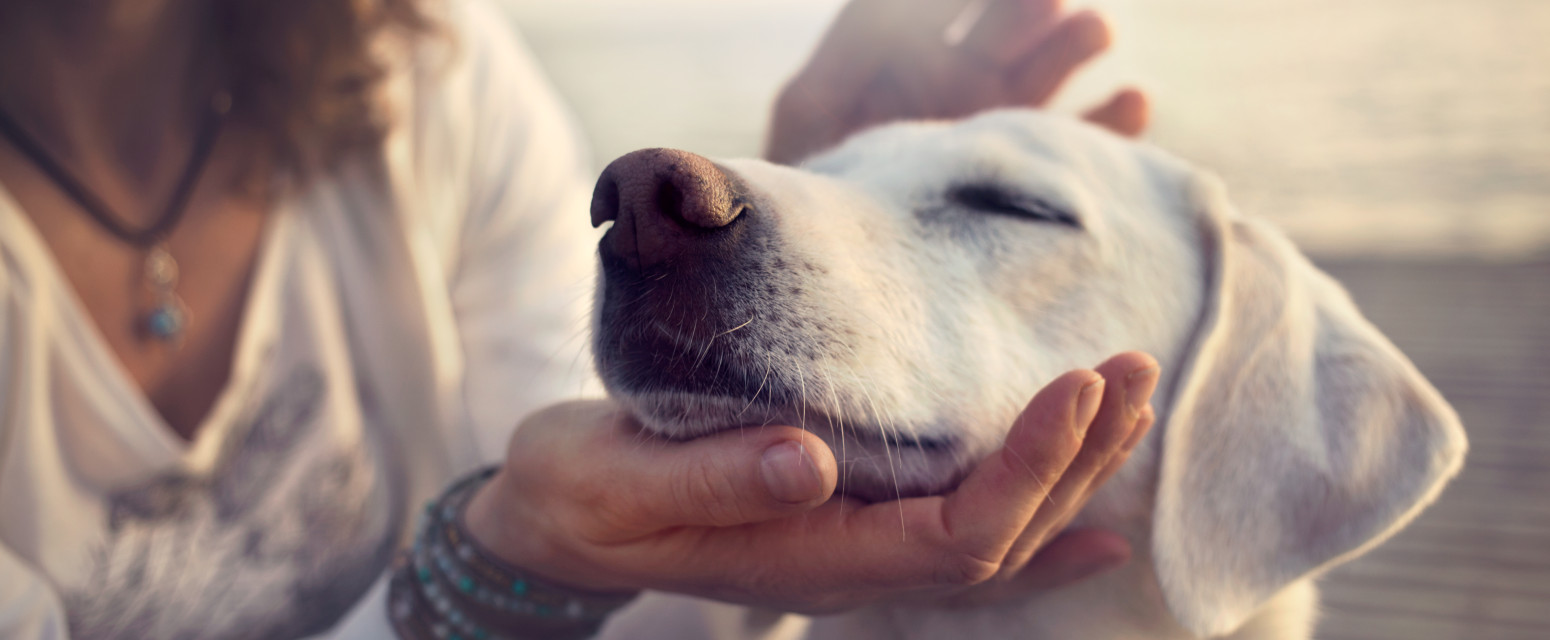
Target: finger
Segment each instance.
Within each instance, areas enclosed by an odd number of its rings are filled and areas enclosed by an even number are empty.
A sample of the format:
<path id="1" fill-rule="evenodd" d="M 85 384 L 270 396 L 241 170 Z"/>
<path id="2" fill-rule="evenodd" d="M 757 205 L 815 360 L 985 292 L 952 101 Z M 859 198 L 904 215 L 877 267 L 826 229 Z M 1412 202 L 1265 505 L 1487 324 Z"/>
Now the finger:
<path id="1" fill-rule="evenodd" d="M 1102 403 L 1082 443 L 1081 450 L 1053 488 L 1049 499 L 1032 518 L 1007 555 L 1008 567 L 1018 567 L 1029 558 L 1043 541 L 1062 527 L 1083 508 L 1095 485 L 1095 481 L 1120 453 L 1135 431 L 1141 416 L 1157 383 L 1159 368 L 1155 360 L 1144 353 L 1128 352 L 1114 356 L 1095 369 L 1107 382 Z"/>
<path id="2" fill-rule="evenodd" d="M 1009 94 L 1016 103 L 1037 107 L 1043 106 L 1076 69 L 1109 47 L 1112 37 L 1108 23 L 1097 12 L 1085 11 L 1067 17 L 1051 28 L 1050 33 L 1009 72 Z"/>
<path id="3" fill-rule="evenodd" d="M 1001 448 L 983 460 L 941 504 L 940 531 L 929 532 L 949 551 L 944 557 L 950 561 L 944 569 L 949 580 L 971 583 L 988 576 L 976 576 L 976 572 L 998 573 L 1008 550 L 1048 498 L 1050 490 L 1066 471 L 1098 409 L 1105 383 L 1103 378 L 1093 371 L 1074 371 L 1061 376 L 1040 391 L 1013 424 Z"/>
<path id="4" fill-rule="evenodd" d="M 980 0 L 967 6 L 954 23 L 950 23 L 944 35 L 949 44 L 953 44 L 954 28 L 964 28 L 956 23 L 971 17 L 977 18 L 957 46 L 962 53 L 989 66 L 1001 68 L 1021 59 L 1048 35 L 1050 28 L 1055 24 L 1062 4 L 1062 0 Z M 970 16 L 965 13 L 977 10 L 979 16 Z"/>
<path id="5" fill-rule="evenodd" d="M 799 575 L 806 581 L 843 580 L 847 584 L 868 584 L 880 589 L 902 589 L 934 584 L 973 584 L 998 572 L 1000 559 L 1077 452 L 1083 429 L 1092 421 L 1102 394 L 1103 378 L 1093 371 L 1075 371 L 1059 377 L 1038 393 L 1015 423 L 1002 449 L 985 458 L 951 494 L 861 505 L 850 501 L 833 501 L 797 517 L 756 525 L 706 532 L 662 542 L 680 547 L 654 550 L 655 555 L 672 556 L 693 545 L 697 564 L 663 568 L 671 574 L 665 577 L 691 586 L 701 564 L 715 565 L 720 571 L 773 580 L 782 579 L 757 561 L 771 556 L 789 559 L 778 575 Z"/>
<path id="6" fill-rule="evenodd" d="M 894 97 L 873 89 L 866 92 L 866 99 L 886 103 L 885 111 L 892 110 L 889 118 L 858 121 L 868 125 L 903 119 L 953 119 L 966 117 L 987 109 L 1006 105 L 1002 74 L 988 67 L 962 64 L 957 58 L 936 56 L 891 64 L 883 73 L 892 75 L 897 88 Z"/>
<path id="7" fill-rule="evenodd" d="M 1150 107 L 1145 94 L 1137 89 L 1129 88 L 1118 92 L 1103 104 L 1086 112 L 1084 118 L 1093 123 L 1106 128 L 1117 134 L 1128 137 L 1136 137 L 1142 134 L 1148 125 L 1150 117 Z"/>
<path id="8" fill-rule="evenodd" d="M 902 29 L 891 38 L 899 50 L 883 64 L 870 84 L 861 86 L 860 99 L 864 114 L 853 120 L 857 128 L 902 119 L 963 117 L 984 109 L 1006 104 L 1002 68 L 984 64 L 973 64 L 974 58 L 943 45 L 942 23 L 916 17 L 912 26 L 916 33 L 905 33 Z M 948 22 L 947 32 L 961 27 L 964 19 L 975 19 L 996 0 L 955 0 L 945 3 L 940 0 L 927 0 L 935 11 L 962 5 L 957 17 Z M 999 0 L 1015 3 L 1023 0 Z"/>
<path id="9" fill-rule="evenodd" d="M 1094 371 L 1075 371 L 1061 376 L 1040 391 L 1014 423 L 1002 448 L 982 461 L 948 498 L 944 518 L 949 527 L 970 529 L 979 539 L 959 540 L 977 546 L 1000 544 L 1002 553 L 1036 514 L 1043 510 L 1052 490 L 1068 470 L 1098 412 L 1105 390 L 1105 379 Z"/>
<path id="10" fill-rule="evenodd" d="M 844 120 L 849 127 L 845 135 L 873 126 L 910 117 L 911 115 L 924 116 L 927 108 L 917 96 L 920 92 L 910 91 L 892 69 L 884 68 L 866 87 L 860 94 L 860 100 L 855 110 Z"/>
<path id="11" fill-rule="evenodd" d="M 929 51 L 932 46 L 940 48 L 940 27 L 970 0 L 854 0 L 844 6 L 809 59 L 778 95 L 775 116 L 766 146 L 766 157 L 775 162 L 794 163 L 814 152 L 829 147 L 860 128 L 906 116 L 923 117 L 931 114 L 897 106 L 921 102 L 901 93 L 904 87 L 894 78 L 882 78 L 890 61 L 916 58 L 912 50 Z M 876 95 L 866 89 L 879 82 L 892 82 L 891 91 Z M 799 115 L 801 121 L 787 121 Z"/>
<path id="12" fill-rule="evenodd" d="M 1054 589 L 1087 579 L 1122 566 L 1131 557 L 1131 548 L 1128 541 L 1120 534 L 1098 529 L 1078 529 L 1064 532 L 1045 545 L 1012 580 L 1011 589 L 1031 591 Z"/>
<path id="13" fill-rule="evenodd" d="M 793 81 L 779 94 L 775 107 L 776 113 L 766 140 L 765 159 L 776 163 L 794 165 L 813 153 L 837 143 L 851 130 L 850 117 L 844 111 L 850 108 L 838 106 L 810 82 Z"/>
<path id="14" fill-rule="evenodd" d="M 1042 527 L 1052 530 L 1049 526 L 1074 514 L 1084 506 L 1083 499 L 1092 483 L 1122 449 L 1134 434 L 1159 378 L 1160 368 L 1153 358 L 1141 352 L 1126 352 L 1109 359 L 1095 369 L 1107 380 L 1104 399 L 1080 451 L 1059 484 L 1053 489 L 1050 502 L 1030 521 L 1030 533 Z"/>
<path id="15" fill-rule="evenodd" d="M 848 94 L 868 82 L 886 60 L 899 56 L 901 47 L 940 46 L 940 29 L 971 0 L 853 0 L 844 6 L 799 74 L 807 81 Z"/>
<path id="16" fill-rule="evenodd" d="M 654 438 L 646 439 L 626 426 L 597 442 L 581 455 L 596 462 L 597 477 L 581 484 L 581 506 L 590 510 L 603 529 L 622 533 L 614 542 L 627 541 L 630 533 L 645 534 L 674 527 L 695 526 L 729 526 L 779 518 L 801 512 L 823 503 L 834 493 L 838 469 L 830 448 L 817 436 L 795 427 L 774 426 L 739 429 L 688 441 L 670 441 Z"/>
<path id="17" fill-rule="evenodd" d="M 1142 410 L 1141 415 L 1130 437 L 1122 447 L 1120 451 L 1113 456 L 1107 466 L 1099 472 L 1093 482 L 1089 484 L 1086 494 L 1090 496 L 1121 468 L 1128 459 L 1135 447 L 1150 430 L 1155 422 L 1155 413 L 1151 406 L 1147 406 Z"/>
<path id="18" fill-rule="evenodd" d="M 1062 532 L 1054 535 L 1062 536 L 1070 522 L 1100 488 L 1127 462 L 1134 447 L 1149 430 L 1155 420 L 1152 407 L 1148 406 L 1143 409 L 1132 434 L 1119 450 L 1113 453 L 1106 464 L 1080 492 L 1070 508 L 1062 509 L 1064 513 L 1051 523 L 1041 522 L 1036 526 L 1031 525 L 1008 555 L 1004 568 L 1015 571 L 1027 564 L 1029 555 L 1036 559 L 1043 552 L 1041 540 L 1055 532 Z"/>

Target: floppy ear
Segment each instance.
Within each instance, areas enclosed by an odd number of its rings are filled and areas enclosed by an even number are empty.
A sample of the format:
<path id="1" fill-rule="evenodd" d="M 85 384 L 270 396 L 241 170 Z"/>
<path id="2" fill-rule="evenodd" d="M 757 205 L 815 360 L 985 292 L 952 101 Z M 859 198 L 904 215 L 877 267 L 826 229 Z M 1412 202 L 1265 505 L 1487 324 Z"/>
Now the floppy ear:
<path id="1" fill-rule="evenodd" d="M 1414 517 L 1461 467 L 1467 441 L 1454 411 L 1403 355 L 1360 315 L 1343 288 L 1315 268 L 1274 228 L 1236 217 L 1216 179 L 1201 176 L 1194 186 L 1208 272 L 1204 306 L 1189 357 L 1177 376 L 1164 430 L 1154 521 L 1153 556 L 1168 607 L 1186 628 L 1207 638 L 1231 632 L 1285 586 L 1359 554 L 1387 538 Z"/>

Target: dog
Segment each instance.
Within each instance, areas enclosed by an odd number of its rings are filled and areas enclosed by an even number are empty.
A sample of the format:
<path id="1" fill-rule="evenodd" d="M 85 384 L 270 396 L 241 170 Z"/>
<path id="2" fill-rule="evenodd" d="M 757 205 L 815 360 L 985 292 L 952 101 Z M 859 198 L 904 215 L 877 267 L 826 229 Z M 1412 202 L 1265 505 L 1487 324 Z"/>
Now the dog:
<path id="1" fill-rule="evenodd" d="M 1154 428 L 1072 524 L 1121 532 L 1136 550 L 1125 568 L 1067 587 L 979 609 L 881 606 L 801 622 L 797 633 L 812 638 L 1309 638 L 1317 609 L 1314 577 L 1389 538 L 1434 499 L 1461 465 L 1468 444 L 1455 412 L 1404 356 L 1362 317 L 1341 286 L 1315 268 L 1271 225 L 1238 215 L 1218 180 L 1165 152 L 1074 120 L 1027 110 L 1007 110 L 962 121 L 903 123 L 867 131 L 794 169 L 749 159 L 715 162 L 686 152 L 658 149 L 627 154 L 605 169 L 594 194 L 593 223 L 612 223 L 601 242 L 593 344 L 597 369 L 609 393 L 658 435 L 688 439 L 744 424 L 804 425 L 841 453 L 841 492 L 871 501 L 944 492 L 998 445 L 1028 397 L 1056 376 L 1128 349 L 1151 353 L 1162 363 Z"/>

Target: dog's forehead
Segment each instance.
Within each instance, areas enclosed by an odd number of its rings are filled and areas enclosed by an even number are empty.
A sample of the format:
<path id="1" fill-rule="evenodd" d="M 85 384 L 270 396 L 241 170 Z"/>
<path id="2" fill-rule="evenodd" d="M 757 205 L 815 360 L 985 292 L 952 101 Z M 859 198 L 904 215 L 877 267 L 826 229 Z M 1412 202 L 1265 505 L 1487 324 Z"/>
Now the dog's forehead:
<path id="1" fill-rule="evenodd" d="M 820 174 L 863 180 L 883 174 L 906 172 L 923 174 L 914 179 L 936 179 L 947 181 L 999 169 L 1031 169 L 1055 167 L 1077 179 L 1104 180 L 1145 178 L 1159 159 L 1140 146 L 1076 120 L 1033 110 L 1000 110 L 955 123 L 936 121 L 910 122 L 879 127 L 857 135 L 839 147 L 804 164 L 804 169 Z"/>
<path id="2" fill-rule="evenodd" d="M 821 176 L 863 195 L 875 203 L 904 212 L 928 210 L 940 205 L 955 188 L 986 185 L 1040 199 L 1077 217 L 1089 236 L 1114 240 L 1121 236 L 1144 236 L 1158 232 L 1159 223 L 1176 232 L 1191 223 L 1190 193 L 1198 172 L 1189 164 L 1161 150 L 1069 117 L 1028 109 L 1013 109 L 991 112 L 958 122 L 933 121 L 900 123 L 879 127 L 853 137 L 842 145 L 801 165 L 804 174 Z"/>

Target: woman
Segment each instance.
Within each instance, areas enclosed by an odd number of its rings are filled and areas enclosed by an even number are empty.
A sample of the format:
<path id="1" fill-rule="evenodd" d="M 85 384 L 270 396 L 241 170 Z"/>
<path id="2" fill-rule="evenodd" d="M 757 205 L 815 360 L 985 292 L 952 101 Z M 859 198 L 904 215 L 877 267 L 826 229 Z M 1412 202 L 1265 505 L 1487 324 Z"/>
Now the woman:
<path id="1" fill-rule="evenodd" d="M 822 441 L 788 426 L 643 449 L 627 418 L 604 401 L 565 404 L 523 417 L 582 390 L 585 366 L 554 358 L 579 340 L 595 238 L 585 224 L 589 174 L 576 137 L 543 79 L 484 2 L 201 0 L 90 3 L 27 1 L 0 4 L 0 390 L 0 638 L 528 637 L 583 637 L 640 589 L 659 589 L 800 611 L 836 610 L 882 599 L 959 592 L 974 598 L 1062 583 L 1125 560 L 1124 541 L 1097 531 L 1064 536 L 1032 556 L 1125 456 L 1124 443 L 1149 426 L 1150 360 L 1134 353 L 1058 379 L 1037 396 L 1007 442 L 1029 467 L 1000 467 L 995 455 L 954 495 L 889 507 L 958 526 L 899 537 L 899 522 L 832 500 L 837 465 Z M 1051 3 L 922 1 L 911 7 L 876 1 L 853 3 L 778 104 L 769 152 L 789 162 L 874 122 L 904 116 L 953 116 L 1000 104 L 1040 104 L 1072 69 L 1107 44 L 1101 21 L 1089 15 L 1061 16 Z M 1130 91 L 1090 115 L 1127 134 L 1144 125 L 1144 103 Z M 431 568 L 413 553 L 391 567 L 394 553 L 416 539 L 422 557 L 450 536 L 470 549 Z M 967 5 L 986 15 L 943 45 L 942 32 Z M 439 494 L 428 526 L 415 539 L 411 516 Z M 492 479 L 468 473 L 507 451 L 503 470 Z"/>

